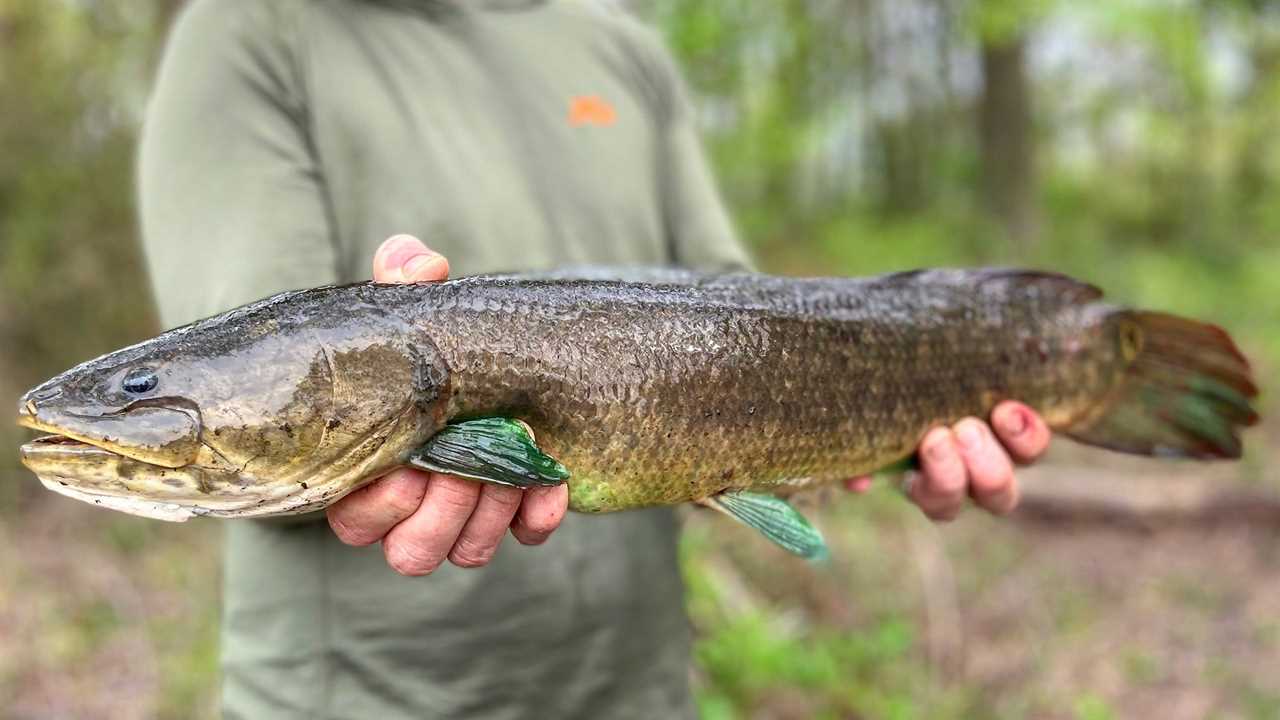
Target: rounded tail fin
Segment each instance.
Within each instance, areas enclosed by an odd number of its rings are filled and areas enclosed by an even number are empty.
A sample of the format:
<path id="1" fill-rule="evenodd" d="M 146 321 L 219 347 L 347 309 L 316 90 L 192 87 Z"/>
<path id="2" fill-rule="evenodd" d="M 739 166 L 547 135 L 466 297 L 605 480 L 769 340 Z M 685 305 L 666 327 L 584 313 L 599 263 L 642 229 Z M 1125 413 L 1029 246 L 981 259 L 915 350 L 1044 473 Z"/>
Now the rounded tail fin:
<path id="1" fill-rule="evenodd" d="M 1204 459 L 1239 458 L 1242 452 L 1240 429 L 1258 423 L 1259 417 L 1251 402 L 1258 392 L 1248 363 L 1228 334 L 1217 326 L 1158 312 L 1122 310 L 1131 333 L 1121 339 L 1135 354 L 1120 385 L 1104 413 L 1064 432 L 1082 443 L 1133 454 Z"/>

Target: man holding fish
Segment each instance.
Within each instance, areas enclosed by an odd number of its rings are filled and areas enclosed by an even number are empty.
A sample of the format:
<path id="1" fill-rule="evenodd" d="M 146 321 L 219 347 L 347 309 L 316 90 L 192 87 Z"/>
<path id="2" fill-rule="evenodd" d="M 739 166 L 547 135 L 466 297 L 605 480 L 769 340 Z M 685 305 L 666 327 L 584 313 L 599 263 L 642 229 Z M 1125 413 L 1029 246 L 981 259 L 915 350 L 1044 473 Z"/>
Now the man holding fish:
<path id="1" fill-rule="evenodd" d="M 140 165 L 140 203 L 149 265 L 164 323 L 172 327 L 279 291 L 368 278 L 390 283 L 438 281 L 450 275 L 589 264 L 743 268 L 748 263 L 714 187 L 674 63 L 653 33 L 621 14 L 586 3 L 517 0 L 285 1 L 195 0 L 176 21 L 146 118 Z M 688 717 L 694 712 L 688 685 L 690 638 L 675 555 L 676 517 L 668 508 L 566 519 L 566 486 L 524 490 L 401 468 L 329 507 L 328 520 L 235 522 L 227 525 L 223 644 L 224 710 L 228 717 Z M 932 519 L 951 520 L 969 498 L 997 515 L 1011 511 L 1019 499 L 1012 464 L 1034 460 L 1048 446 L 1048 427 L 1028 406 L 1006 401 L 987 423 L 973 417 L 928 433 L 919 449 L 921 469 L 908 494 Z M 850 490 L 866 490 L 868 479 L 849 480 Z M 508 530 L 519 543 L 499 546 Z"/>

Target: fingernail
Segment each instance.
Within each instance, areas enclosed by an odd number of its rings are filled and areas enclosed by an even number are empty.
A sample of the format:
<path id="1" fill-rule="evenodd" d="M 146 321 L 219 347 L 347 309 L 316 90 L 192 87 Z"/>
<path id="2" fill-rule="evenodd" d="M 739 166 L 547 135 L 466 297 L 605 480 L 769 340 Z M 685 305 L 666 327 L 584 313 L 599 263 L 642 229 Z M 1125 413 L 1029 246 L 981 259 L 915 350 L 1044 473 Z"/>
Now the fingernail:
<path id="1" fill-rule="evenodd" d="M 388 239 L 379 250 L 382 266 L 388 271 L 394 271 L 402 269 L 407 262 L 414 257 L 425 254 L 430 254 L 430 250 L 422 243 L 412 236 L 401 234 Z"/>
<path id="2" fill-rule="evenodd" d="M 1014 411 L 1005 414 L 1002 418 L 1002 426 L 1006 434 L 1014 436 L 1021 435 L 1028 425 L 1025 416 L 1020 412 Z"/>
<path id="3" fill-rule="evenodd" d="M 956 436 L 960 444 L 966 449 L 974 449 L 982 442 L 982 434 L 976 424 L 970 421 L 966 421 L 961 423 L 956 429 Z"/>
<path id="4" fill-rule="evenodd" d="M 404 262 L 401 268 L 402 275 L 407 279 L 413 278 L 418 272 L 435 260 L 438 255 L 432 254 L 421 254 L 413 257 Z"/>

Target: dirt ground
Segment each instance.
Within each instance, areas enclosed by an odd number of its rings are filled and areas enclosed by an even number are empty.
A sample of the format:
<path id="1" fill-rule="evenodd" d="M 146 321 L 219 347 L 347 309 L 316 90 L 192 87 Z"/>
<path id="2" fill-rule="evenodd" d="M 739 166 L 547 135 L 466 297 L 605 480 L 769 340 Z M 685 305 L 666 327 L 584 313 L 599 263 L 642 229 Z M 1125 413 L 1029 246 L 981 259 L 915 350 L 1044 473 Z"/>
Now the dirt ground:
<path id="1" fill-rule="evenodd" d="M 802 674 L 792 688 L 765 683 L 753 692 L 734 689 L 731 716 L 777 717 L 1134 718 L 1280 718 L 1280 477 L 1257 459 L 1246 465 L 1174 464 L 1114 457 L 1061 444 L 1046 463 L 1023 471 L 1024 506 L 1007 521 L 970 511 L 951 525 L 933 526 L 888 489 L 861 500 L 839 499 L 817 514 L 835 558 L 830 567 L 815 569 L 763 560 L 748 533 L 703 517 L 692 517 L 687 534 L 715 536 L 693 568 L 716 578 L 715 613 L 700 612 L 697 580 L 692 580 L 694 618 L 706 644 L 723 642 L 718 629 L 746 616 L 783 617 L 778 633 L 798 638 L 794 653 L 826 651 L 825 638 L 852 635 L 875 636 L 902 620 L 913 630 L 910 653 L 872 653 L 868 662 L 897 665 L 901 672 L 859 666 L 865 655 L 833 652 L 846 663 L 842 678 L 808 687 Z M 842 694 L 841 683 L 877 683 L 885 690 L 876 698 Z M 713 692 L 733 674 L 722 669 L 702 676 L 703 687 Z"/>
<path id="2" fill-rule="evenodd" d="M 692 513 L 684 545 L 691 609 L 700 639 L 697 681 L 705 714 L 760 717 L 1243 718 L 1280 718 L 1280 522 L 1261 516 L 1200 518 L 1194 511 L 1161 515 L 1151 508 L 1195 506 L 1194 499 L 1226 486 L 1266 495 L 1280 487 L 1263 467 L 1260 482 L 1246 469 L 1168 471 L 1167 465 L 1108 463 L 1104 472 L 1067 450 L 1048 465 L 1024 472 L 1030 510 L 1006 522 L 971 512 L 949 526 L 934 527 L 887 488 L 863 498 L 843 497 L 819 513 L 818 521 L 832 543 L 834 560 L 816 569 L 780 556 L 749 533 L 709 514 Z M 16 718 L 196 718 L 216 716 L 218 525 L 212 521 L 172 525 L 105 513 L 49 494 L 0 519 L 0 715 Z M 834 677 L 790 672 L 831 638 L 869 636 L 891 646 L 902 623 L 909 631 L 901 654 L 835 652 Z M 753 647 L 721 653 L 741 640 L 738 622 L 762 616 L 782 668 L 773 679 L 750 680 Z M 1128 498 L 1139 510 L 1098 516 L 1036 513 L 1033 508 L 1083 485 L 1087 496 Z M 879 700 L 846 695 L 848 685 L 885 685 Z"/>

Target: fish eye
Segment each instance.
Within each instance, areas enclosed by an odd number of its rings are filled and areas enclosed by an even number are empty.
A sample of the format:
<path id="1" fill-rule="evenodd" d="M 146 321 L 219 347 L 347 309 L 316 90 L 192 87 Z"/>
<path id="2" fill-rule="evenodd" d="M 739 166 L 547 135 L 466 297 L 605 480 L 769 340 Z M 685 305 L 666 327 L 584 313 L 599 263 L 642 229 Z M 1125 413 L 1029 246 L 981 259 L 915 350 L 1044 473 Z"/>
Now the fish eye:
<path id="1" fill-rule="evenodd" d="M 121 386 L 126 393 L 138 395 L 154 390 L 158 384 L 158 378 L 153 369 L 146 367 L 134 369 L 124 376 Z"/>

